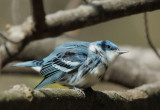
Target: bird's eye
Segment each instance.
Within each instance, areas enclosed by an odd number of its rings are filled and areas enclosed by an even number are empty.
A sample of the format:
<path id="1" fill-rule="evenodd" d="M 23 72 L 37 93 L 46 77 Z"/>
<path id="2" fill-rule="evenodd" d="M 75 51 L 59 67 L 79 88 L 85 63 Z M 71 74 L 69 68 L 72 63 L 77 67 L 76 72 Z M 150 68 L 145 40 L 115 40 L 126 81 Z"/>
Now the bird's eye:
<path id="1" fill-rule="evenodd" d="M 106 45 L 106 48 L 110 49 L 111 47 L 112 46 Z"/>

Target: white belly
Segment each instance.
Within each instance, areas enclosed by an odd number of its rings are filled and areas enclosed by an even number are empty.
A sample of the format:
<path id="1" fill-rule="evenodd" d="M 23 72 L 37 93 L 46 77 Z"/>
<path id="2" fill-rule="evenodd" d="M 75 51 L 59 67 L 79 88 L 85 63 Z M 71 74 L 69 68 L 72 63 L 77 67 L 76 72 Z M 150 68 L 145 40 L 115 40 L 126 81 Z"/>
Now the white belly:
<path id="1" fill-rule="evenodd" d="M 101 80 L 100 76 L 101 78 L 105 73 L 106 69 L 104 65 L 102 64 L 99 65 L 91 71 L 84 76 L 80 78 L 77 78 L 74 82 L 70 83 L 70 85 L 74 85 L 75 87 L 84 88 L 90 87 L 94 85 L 98 82 L 99 82 L 100 78 Z"/>

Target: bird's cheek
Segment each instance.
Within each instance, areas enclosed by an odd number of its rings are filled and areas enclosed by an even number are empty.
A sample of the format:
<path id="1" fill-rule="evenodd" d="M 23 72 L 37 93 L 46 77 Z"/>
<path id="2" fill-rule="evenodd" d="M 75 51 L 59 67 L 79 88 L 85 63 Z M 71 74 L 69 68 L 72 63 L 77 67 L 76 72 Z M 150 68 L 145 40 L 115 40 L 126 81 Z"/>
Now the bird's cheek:
<path id="1" fill-rule="evenodd" d="M 118 56 L 119 54 L 116 52 L 107 52 L 107 58 L 110 63 L 114 61 Z"/>

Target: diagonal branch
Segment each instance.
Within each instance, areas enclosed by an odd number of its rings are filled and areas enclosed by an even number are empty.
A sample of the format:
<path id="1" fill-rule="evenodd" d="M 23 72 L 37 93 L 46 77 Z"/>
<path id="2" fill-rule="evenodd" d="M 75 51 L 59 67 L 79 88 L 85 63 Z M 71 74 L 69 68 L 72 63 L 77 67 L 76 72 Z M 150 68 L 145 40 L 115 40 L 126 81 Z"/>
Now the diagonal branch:
<path id="1" fill-rule="evenodd" d="M 93 2 L 93 4 L 89 5 L 81 5 L 79 8 L 71 10 L 64 11 L 60 11 L 54 14 L 55 15 L 52 14 L 47 16 L 47 21 L 48 27 L 46 30 L 46 34 L 49 36 L 56 36 L 63 33 L 64 32 L 72 30 L 79 28 L 81 28 L 103 22 L 118 18 L 135 14 L 144 12 L 145 10 L 150 11 L 152 11 L 160 8 L 160 1 L 158 0 L 134 0 L 134 2 L 132 2 L 129 0 L 114 0 L 116 1 L 110 0 L 106 0 L 108 1 L 101 1 Z M 43 36 L 42 38 L 46 37 L 47 36 Z"/>
<path id="2" fill-rule="evenodd" d="M 46 28 L 42 31 L 44 32 L 39 32 L 35 33 L 34 31 L 35 29 L 33 20 L 29 18 L 21 25 L 17 26 L 13 26 L 8 30 L 8 34 L 7 38 L 20 43 L 16 44 L 10 43 L 12 42 L 7 42 L 7 45 L 12 55 L 12 57 L 6 55 L 6 50 L 4 49 L 4 45 L 1 45 L 0 50 L 2 54 L 2 64 L 3 66 L 14 59 L 17 54 L 30 42 L 34 40 L 40 39 L 48 37 L 54 37 L 59 35 L 67 31 L 73 30 L 76 29 L 81 28 L 99 23 L 122 17 L 140 13 L 148 11 L 152 11 L 158 9 L 160 9 L 160 0 L 133 0 L 135 1 L 127 0 L 108 0 L 104 1 L 96 1 L 92 3 L 94 4 L 88 5 L 83 5 L 75 9 L 68 10 L 64 11 L 60 11 L 54 14 L 47 15 L 46 18 Z"/>

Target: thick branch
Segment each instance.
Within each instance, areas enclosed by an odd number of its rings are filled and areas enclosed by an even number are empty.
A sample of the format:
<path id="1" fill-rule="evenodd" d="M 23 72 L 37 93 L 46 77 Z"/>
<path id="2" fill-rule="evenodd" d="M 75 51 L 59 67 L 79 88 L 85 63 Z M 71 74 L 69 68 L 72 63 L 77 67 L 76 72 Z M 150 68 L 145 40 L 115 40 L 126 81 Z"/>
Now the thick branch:
<path id="1" fill-rule="evenodd" d="M 128 0 L 108 0 L 106 1 L 102 1 L 92 2 L 95 4 L 89 5 L 81 5 L 79 8 L 65 11 L 60 11 L 54 14 L 48 15 L 47 17 L 47 21 L 48 27 L 46 30 L 46 34 L 48 34 L 50 36 L 56 36 L 64 32 L 92 25 L 102 22 L 111 20 L 113 19 L 131 15 L 144 12 L 147 11 L 152 11 L 158 9 L 160 9 L 160 1 L 158 0 L 136 0 L 132 1 Z M 45 37 L 47 36 L 42 36 Z"/>
<path id="2" fill-rule="evenodd" d="M 46 16 L 46 20 L 47 26 L 42 33 L 34 33 L 34 27 L 32 19 L 27 19 L 22 25 L 16 26 L 11 27 L 8 31 L 8 35 L 7 38 L 11 39 L 11 40 L 16 42 L 20 42 L 19 44 L 15 44 L 8 42 L 8 47 L 12 56 L 8 56 L 5 49 L 3 44 L 0 48 L 1 53 L 5 53 L 3 54 L 2 55 L 2 64 L 3 66 L 8 63 L 8 62 L 13 60 L 14 56 L 16 56 L 25 46 L 27 44 L 31 41 L 48 37 L 54 37 L 63 33 L 64 32 L 79 28 L 80 28 L 96 24 L 102 22 L 114 19 L 139 13 L 148 11 L 152 11 L 158 9 L 160 9 L 160 1 L 158 0 L 133 0 L 135 1 L 127 0 L 109 0 L 105 1 L 98 1 L 91 5 L 83 5 L 76 9 L 69 10 L 65 11 L 60 11 L 54 14 L 48 15 Z M 11 47 L 16 47 L 14 48 Z"/>
<path id="3" fill-rule="evenodd" d="M 7 91 L 0 93 L 0 109 L 11 110 L 15 109 L 18 110 L 36 110 L 34 109 L 41 110 L 45 110 L 43 109 L 52 110 L 69 110 L 73 109 L 78 110 L 117 110 L 143 110 L 141 109 L 150 110 L 159 110 L 160 106 L 159 104 L 160 98 L 160 82 L 157 82 L 157 83 L 145 85 L 135 89 L 124 91 L 126 92 L 114 91 L 106 91 L 102 92 L 96 91 L 92 92 L 88 91 L 85 92 L 85 97 L 82 93 L 78 92 L 80 91 L 72 90 L 54 89 L 48 88 L 41 89 L 37 91 L 30 89 L 25 86 L 21 86 L 17 85 L 15 86 L 11 89 Z"/>

